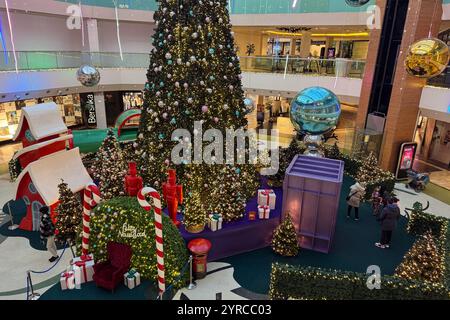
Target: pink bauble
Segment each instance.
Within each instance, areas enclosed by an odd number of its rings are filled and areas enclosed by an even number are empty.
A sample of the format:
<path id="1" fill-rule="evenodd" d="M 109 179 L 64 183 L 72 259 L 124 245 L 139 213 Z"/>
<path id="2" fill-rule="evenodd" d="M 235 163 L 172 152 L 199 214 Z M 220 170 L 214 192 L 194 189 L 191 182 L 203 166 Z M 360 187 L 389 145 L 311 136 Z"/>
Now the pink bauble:
<path id="1" fill-rule="evenodd" d="M 209 109 L 208 110 L 208 105 L 207 107 L 206 105 L 202 107 L 202 111 L 203 113 L 207 113 Z"/>

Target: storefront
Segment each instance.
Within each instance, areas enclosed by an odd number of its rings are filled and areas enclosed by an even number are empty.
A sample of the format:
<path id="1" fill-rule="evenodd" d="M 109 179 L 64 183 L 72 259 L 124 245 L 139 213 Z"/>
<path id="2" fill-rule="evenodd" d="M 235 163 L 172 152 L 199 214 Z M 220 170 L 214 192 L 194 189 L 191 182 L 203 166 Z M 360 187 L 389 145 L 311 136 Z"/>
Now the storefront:
<path id="1" fill-rule="evenodd" d="M 31 106 L 41 103 L 50 102 L 55 102 L 59 108 L 64 121 L 69 128 L 78 126 L 84 123 L 80 98 L 80 94 L 72 94 L 70 95 L 58 96 L 32 99 L 15 101 L 11 102 L 0 103 L 0 142 L 6 142 L 10 141 L 15 133 L 20 120 L 22 107 Z"/>
<path id="2" fill-rule="evenodd" d="M 420 116 L 419 119 L 415 137 L 415 140 L 418 144 L 418 159 L 429 163 L 443 169 L 450 169 L 450 123 L 422 116 Z"/>

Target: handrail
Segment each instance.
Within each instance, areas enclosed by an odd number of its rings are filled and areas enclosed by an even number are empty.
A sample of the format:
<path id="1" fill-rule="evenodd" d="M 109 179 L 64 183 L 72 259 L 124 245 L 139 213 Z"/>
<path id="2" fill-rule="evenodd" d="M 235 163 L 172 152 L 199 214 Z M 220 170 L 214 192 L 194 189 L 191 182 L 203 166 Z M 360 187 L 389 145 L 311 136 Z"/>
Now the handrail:
<path id="1" fill-rule="evenodd" d="M 122 59 L 119 52 L 92 52 L 70 51 L 16 51 L 19 71 L 66 69 L 75 69 L 84 64 L 90 64 L 98 68 L 148 68 L 149 64 L 149 54 L 129 52 L 122 55 Z M 347 77 L 354 78 L 362 78 L 364 71 L 366 62 L 363 60 L 356 60 L 336 58 L 337 59 L 302 58 L 295 56 L 240 56 L 241 71 L 248 72 L 281 73 Z M 0 71 L 15 71 L 14 59 L 8 59 L 7 62 L 0 58 Z M 13 52 L 6 52 L 7 55 L 12 57 Z"/>

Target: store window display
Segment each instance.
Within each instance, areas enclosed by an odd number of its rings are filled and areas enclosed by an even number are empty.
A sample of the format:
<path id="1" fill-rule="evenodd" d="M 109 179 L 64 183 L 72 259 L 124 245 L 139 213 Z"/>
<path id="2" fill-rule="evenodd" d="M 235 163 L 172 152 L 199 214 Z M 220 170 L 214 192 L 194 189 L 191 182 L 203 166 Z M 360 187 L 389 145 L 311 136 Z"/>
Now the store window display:
<path id="1" fill-rule="evenodd" d="M 58 106 L 62 117 L 67 126 L 70 127 L 77 126 L 83 124 L 82 108 L 80 101 L 80 97 L 77 93 L 72 95 L 69 95 L 50 97 L 39 98 L 0 103 L 0 142 L 11 140 L 17 129 L 21 115 L 21 108 L 28 106 L 32 106 L 40 103 L 55 102 Z"/>

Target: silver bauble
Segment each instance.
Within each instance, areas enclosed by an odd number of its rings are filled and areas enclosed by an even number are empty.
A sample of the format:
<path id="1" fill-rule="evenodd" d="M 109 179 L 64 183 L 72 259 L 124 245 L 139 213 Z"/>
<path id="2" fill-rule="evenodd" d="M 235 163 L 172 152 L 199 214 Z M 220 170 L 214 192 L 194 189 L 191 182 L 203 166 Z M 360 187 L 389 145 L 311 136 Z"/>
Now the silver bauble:
<path id="1" fill-rule="evenodd" d="M 99 84 L 101 78 L 100 73 L 96 68 L 90 65 L 83 65 L 78 69 L 77 74 L 77 78 L 80 83 L 84 86 L 89 87 L 91 87 L 95 86 Z"/>

